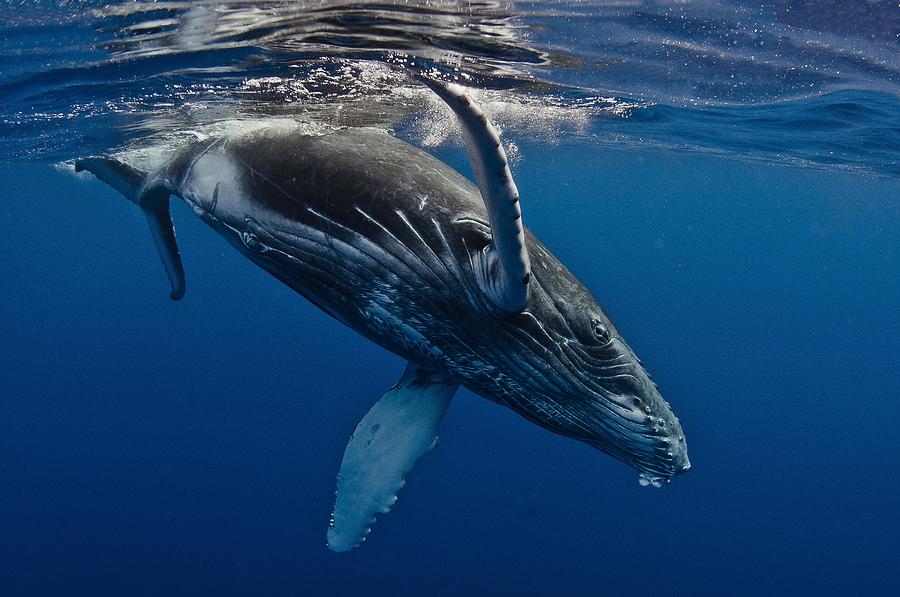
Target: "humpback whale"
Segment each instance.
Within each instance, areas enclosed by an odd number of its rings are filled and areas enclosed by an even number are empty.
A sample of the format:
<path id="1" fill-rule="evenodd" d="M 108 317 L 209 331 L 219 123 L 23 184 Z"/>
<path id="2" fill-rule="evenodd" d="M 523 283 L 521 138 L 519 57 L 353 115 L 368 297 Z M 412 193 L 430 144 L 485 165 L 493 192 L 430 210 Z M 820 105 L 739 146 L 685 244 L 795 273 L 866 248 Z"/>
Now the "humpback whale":
<path id="1" fill-rule="evenodd" d="M 452 111 L 461 127 L 476 184 L 426 152 L 377 129 L 343 128 L 312 135 L 296 125 L 263 126 L 186 145 L 156 171 L 146 172 L 106 156 L 76 160 L 75 171 L 89 171 L 133 202 L 145 213 L 175 301 L 185 294 L 185 276 L 169 209 L 170 197 L 181 198 L 201 219 L 249 259 L 336 319 L 409 362 L 403 375 L 360 420 L 346 447 L 337 480 L 335 505 L 326 536 L 329 548 L 346 552 L 364 541 L 377 514 L 389 511 L 415 461 L 434 446 L 439 425 L 459 384 L 548 430 L 584 442 L 637 469 L 641 485 L 661 486 L 690 467 L 682 426 L 610 318 L 586 287 L 523 225 L 520 198 L 500 139 L 490 120 L 462 86 L 420 76 Z"/>

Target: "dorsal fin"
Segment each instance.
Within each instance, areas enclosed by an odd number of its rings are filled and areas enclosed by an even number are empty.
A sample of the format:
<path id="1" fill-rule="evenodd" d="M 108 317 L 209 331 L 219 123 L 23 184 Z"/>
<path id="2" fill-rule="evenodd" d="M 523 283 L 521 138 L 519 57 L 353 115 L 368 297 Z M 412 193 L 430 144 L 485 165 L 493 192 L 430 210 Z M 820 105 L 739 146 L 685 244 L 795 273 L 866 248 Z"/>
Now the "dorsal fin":
<path id="1" fill-rule="evenodd" d="M 495 304 L 504 311 L 519 312 L 527 305 L 531 265 L 526 243 L 518 191 L 509 168 L 507 157 L 497 132 L 486 115 L 461 86 L 434 80 L 420 75 L 421 80 L 439 96 L 455 113 L 461 125 L 471 164 L 489 216 L 493 241 L 483 256 L 479 278 L 484 290 Z"/>
<path id="2" fill-rule="evenodd" d="M 75 161 L 75 172 L 87 170 L 112 187 L 141 208 L 147 218 L 149 227 L 158 253 L 171 285 L 170 299 L 178 301 L 183 297 L 185 292 L 185 276 L 182 262 L 177 244 L 169 206 L 169 190 L 161 185 L 147 185 L 148 174 L 119 161 L 109 158 L 95 157 Z"/>

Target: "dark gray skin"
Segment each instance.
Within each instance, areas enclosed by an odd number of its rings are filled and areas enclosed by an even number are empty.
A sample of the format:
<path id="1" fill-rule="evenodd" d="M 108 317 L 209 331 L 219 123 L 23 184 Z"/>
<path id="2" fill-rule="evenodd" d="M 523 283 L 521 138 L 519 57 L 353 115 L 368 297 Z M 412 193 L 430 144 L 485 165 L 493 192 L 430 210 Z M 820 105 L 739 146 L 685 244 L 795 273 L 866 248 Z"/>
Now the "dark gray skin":
<path id="1" fill-rule="evenodd" d="M 383 347 L 423 367 L 440 370 L 479 395 L 510 408 L 543 428 L 588 443 L 639 470 L 642 483 L 662 484 L 690 467 L 681 425 L 594 296 L 531 234 L 526 234 L 533 267 L 526 309 L 520 313 L 502 313 L 484 296 L 473 271 L 474 256 L 492 242 L 486 210 L 478 189 L 457 172 L 423 151 L 379 131 L 362 129 L 342 130 L 319 136 L 304 134 L 297 128 L 278 126 L 188 146 L 146 184 L 182 198 L 207 223 L 246 256 L 326 312 Z"/>

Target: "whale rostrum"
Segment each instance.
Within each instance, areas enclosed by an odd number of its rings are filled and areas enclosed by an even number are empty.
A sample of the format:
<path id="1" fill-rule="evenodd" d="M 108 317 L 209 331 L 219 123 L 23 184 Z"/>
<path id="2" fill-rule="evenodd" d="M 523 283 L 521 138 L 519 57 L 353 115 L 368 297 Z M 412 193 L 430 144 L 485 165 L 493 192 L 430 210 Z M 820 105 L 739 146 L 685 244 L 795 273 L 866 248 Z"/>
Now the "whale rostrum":
<path id="1" fill-rule="evenodd" d="M 327 545 L 338 552 L 352 549 L 364 540 L 377 513 L 388 512 L 415 461 L 435 444 L 439 425 L 459 384 L 549 430 L 586 443 L 637 469 L 641 484 L 660 486 L 690 467 L 682 426 L 603 308 L 571 272 L 523 225 L 520 199 L 500 138 L 488 118 L 465 89 L 457 85 L 420 77 L 453 110 L 461 126 L 477 185 L 427 153 L 380 130 L 357 128 L 312 133 L 295 123 L 277 121 L 185 145 L 157 171 L 144 172 L 112 158 L 96 157 L 77 160 L 75 169 L 89 171 L 137 204 L 146 216 L 175 301 L 185 294 L 185 277 L 169 209 L 170 196 L 179 198 L 242 254 L 333 317 L 409 362 L 404 377 L 365 414 L 347 445 L 340 468 Z"/>

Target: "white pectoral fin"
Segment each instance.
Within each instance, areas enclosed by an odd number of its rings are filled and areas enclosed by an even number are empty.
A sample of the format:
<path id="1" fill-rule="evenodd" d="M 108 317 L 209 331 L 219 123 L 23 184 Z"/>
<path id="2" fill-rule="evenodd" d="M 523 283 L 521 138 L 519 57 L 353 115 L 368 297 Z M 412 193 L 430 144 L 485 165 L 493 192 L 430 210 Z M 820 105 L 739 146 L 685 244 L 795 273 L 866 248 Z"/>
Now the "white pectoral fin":
<path id="1" fill-rule="evenodd" d="M 437 429 L 459 384 L 443 373 L 423 368 L 410 363 L 399 383 L 384 394 L 358 424 L 345 450 L 337 481 L 336 500 L 327 536 L 329 549 L 341 552 L 351 550 L 364 541 L 377 514 L 388 512 L 397 499 L 397 491 L 404 486 L 404 475 L 411 470 L 416 460 L 432 448 L 437 440 Z"/>
<path id="2" fill-rule="evenodd" d="M 486 115 L 461 86 L 420 77 L 455 113 L 461 125 L 472 167 L 489 216 L 493 241 L 482 269 L 486 276 L 480 279 L 483 289 L 498 307 L 507 312 L 522 311 L 527 303 L 531 267 L 525 237 L 518 191 L 509 168 L 507 157 L 497 132 Z"/>

